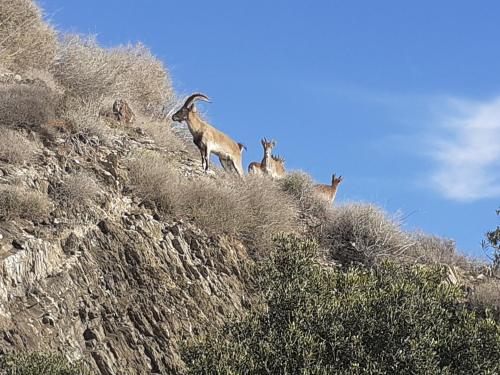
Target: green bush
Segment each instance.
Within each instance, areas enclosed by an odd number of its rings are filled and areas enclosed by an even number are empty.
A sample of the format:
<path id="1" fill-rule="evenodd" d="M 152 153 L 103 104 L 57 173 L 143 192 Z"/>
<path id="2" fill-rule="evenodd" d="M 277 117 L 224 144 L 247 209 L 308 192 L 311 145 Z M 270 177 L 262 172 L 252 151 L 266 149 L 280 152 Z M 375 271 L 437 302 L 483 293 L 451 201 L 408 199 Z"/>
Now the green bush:
<path id="1" fill-rule="evenodd" d="M 186 346 L 183 355 L 190 374 L 386 374 L 390 373 L 423 374 L 497 374 L 500 370 L 500 324 L 491 318 L 480 318 L 462 305 L 463 292 L 456 287 L 443 282 L 446 272 L 442 267 L 407 266 L 384 262 L 370 270 L 354 269 L 344 272 L 315 263 L 316 247 L 314 243 L 288 236 L 279 239 L 277 248 L 257 270 L 256 280 L 263 299 L 260 308 L 255 308 L 245 319 L 228 324 L 222 330 L 196 340 Z"/>
<path id="2" fill-rule="evenodd" d="M 55 354 L 33 353 L 21 352 L 0 357 L 0 373 L 7 375 L 90 375 L 93 373 L 82 363 L 69 363 L 63 356 Z"/>

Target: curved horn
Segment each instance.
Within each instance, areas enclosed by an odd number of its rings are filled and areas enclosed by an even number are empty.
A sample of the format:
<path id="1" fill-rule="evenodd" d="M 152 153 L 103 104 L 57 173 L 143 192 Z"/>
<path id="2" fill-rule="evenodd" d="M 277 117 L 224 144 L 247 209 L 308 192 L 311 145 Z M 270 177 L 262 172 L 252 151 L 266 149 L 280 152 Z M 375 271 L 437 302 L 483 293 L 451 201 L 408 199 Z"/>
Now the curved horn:
<path id="1" fill-rule="evenodd" d="M 184 108 L 191 106 L 195 101 L 200 100 L 211 103 L 210 102 L 210 99 L 205 95 L 201 93 L 194 93 L 188 97 L 185 102 L 183 106 Z"/>

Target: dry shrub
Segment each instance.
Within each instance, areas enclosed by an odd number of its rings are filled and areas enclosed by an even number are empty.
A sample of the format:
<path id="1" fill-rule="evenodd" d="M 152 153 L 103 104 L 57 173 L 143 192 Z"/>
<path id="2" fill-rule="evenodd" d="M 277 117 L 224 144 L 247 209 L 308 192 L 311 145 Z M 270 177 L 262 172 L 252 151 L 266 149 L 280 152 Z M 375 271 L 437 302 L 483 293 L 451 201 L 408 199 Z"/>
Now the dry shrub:
<path id="1" fill-rule="evenodd" d="M 30 68 L 41 69 L 47 69 L 54 58 L 57 47 L 57 35 L 55 31 L 48 23 L 43 20 L 42 13 L 40 9 L 33 0 L 0 0 L 0 64 L 13 71 L 20 72 Z"/>
<path id="2" fill-rule="evenodd" d="M 344 264 L 363 264 L 368 265 L 382 258 L 394 257 L 400 259 L 414 244 L 411 236 L 401 230 L 399 219 L 391 218 L 379 208 L 373 205 L 356 203 L 343 206 L 339 206 L 329 211 L 329 219 L 323 224 L 318 232 L 320 243 L 328 248 L 330 253 L 333 258 L 340 261 Z"/>
<path id="3" fill-rule="evenodd" d="M 14 84 L 12 85 L 0 86 L 0 127 L 17 127 L 21 126 L 28 127 L 32 127 L 39 126 L 55 116 L 57 104 L 57 96 L 49 89 L 41 85 Z"/>
<path id="4" fill-rule="evenodd" d="M 138 118 L 138 124 L 155 142 L 158 146 L 163 148 L 170 152 L 182 150 L 186 149 L 185 143 L 173 132 L 171 124 L 166 120 L 161 121 L 152 117 L 147 119 L 143 118 Z"/>
<path id="5" fill-rule="evenodd" d="M 61 114 L 61 118 L 68 122 L 71 133 L 70 137 L 73 144 L 77 149 L 82 148 L 82 145 L 89 145 L 93 146 L 101 144 L 109 144 L 114 134 L 113 130 L 107 126 L 99 115 L 99 103 L 95 102 L 82 102 L 76 99 L 66 102 L 65 108 Z M 80 152 L 81 150 L 76 150 Z"/>
<path id="6" fill-rule="evenodd" d="M 78 206 L 84 206 L 95 200 L 100 191 L 99 185 L 92 176 L 84 172 L 77 172 L 77 173 L 70 175 L 64 177 L 62 181 L 54 186 L 51 191 L 51 195 L 62 205 L 71 207 Z"/>
<path id="7" fill-rule="evenodd" d="M 189 218 L 204 229 L 213 234 L 223 234 L 237 236 L 251 249 L 264 251 L 269 246 L 274 235 L 281 232 L 290 232 L 297 228 L 297 210 L 291 198 L 282 192 L 274 182 L 269 179 L 250 176 L 244 179 L 236 178 L 228 175 L 217 180 L 204 177 L 191 180 L 181 177 L 169 167 L 168 162 L 163 156 L 155 153 L 141 155 L 131 162 L 129 174 L 131 184 L 134 191 L 145 200 L 153 202 L 159 211 L 177 217 Z"/>
<path id="8" fill-rule="evenodd" d="M 141 44 L 124 46 L 108 49 L 101 48 L 93 37 L 83 37 L 75 35 L 68 35 L 62 41 L 58 56 L 52 70 L 56 79 L 65 89 L 69 96 L 79 98 L 83 100 L 99 100 L 104 97 L 120 98 L 130 102 L 133 107 L 150 114 L 158 114 L 162 111 L 164 103 L 170 100 L 173 96 L 173 89 L 167 72 L 161 61 L 154 57 L 147 48 Z"/>
<path id="9" fill-rule="evenodd" d="M 325 202 L 317 197 L 314 191 L 314 183 L 311 177 L 307 174 L 303 172 L 293 172 L 286 175 L 286 176 L 279 180 L 279 184 L 282 190 L 294 198 L 298 205 L 302 216 L 308 220 L 315 219 L 323 221 L 327 219 L 328 207 Z"/>
<path id="10" fill-rule="evenodd" d="M 473 306 L 482 310 L 489 309 L 499 320 L 500 316 L 500 280 L 493 278 L 491 278 L 479 283 L 474 286 L 469 296 L 470 301 Z"/>
<path id="11" fill-rule="evenodd" d="M 445 264 L 451 266 L 456 266 L 462 269 L 475 272 L 475 273 L 480 272 L 481 269 L 484 269 L 484 265 L 478 261 L 467 257 L 464 255 L 457 252 L 455 244 L 453 240 L 438 237 L 419 232 L 415 232 L 410 234 L 413 240 L 414 244 L 404 256 L 405 259 L 412 262 L 428 264 Z"/>
<path id="12" fill-rule="evenodd" d="M 8 163 L 20 165 L 26 162 L 32 161 L 36 155 L 37 147 L 36 145 L 17 132 L 7 129 L 2 132 L 0 139 L 0 160 L 4 161 Z"/>
<path id="13" fill-rule="evenodd" d="M 51 207 L 51 203 L 48 197 L 40 192 L 27 190 L 18 186 L 4 185 L 0 185 L 0 221 L 6 221 L 20 218 L 35 221 L 41 220 L 47 216 Z"/>

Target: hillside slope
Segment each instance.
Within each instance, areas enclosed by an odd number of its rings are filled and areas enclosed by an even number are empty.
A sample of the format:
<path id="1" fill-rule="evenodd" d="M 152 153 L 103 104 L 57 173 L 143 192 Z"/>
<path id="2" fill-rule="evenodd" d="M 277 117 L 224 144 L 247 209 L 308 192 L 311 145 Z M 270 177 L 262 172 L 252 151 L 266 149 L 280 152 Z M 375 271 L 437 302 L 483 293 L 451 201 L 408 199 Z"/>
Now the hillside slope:
<path id="1" fill-rule="evenodd" d="M 71 205 L 57 209 L 52 216 L 38 222 L 21 218 L 0 222 L 0 329 L 1 335 L 0 350 L 4 352 L 24 350 L 48 352 L 61 350 L 72 359 L 89 357 L 102 374 L 115 374 L 155 372 L 166 373 L 179 368 L 178 341 L 225 319 L 240 310 L 247 297 L 245 286 L 246 267 L 250 261 L 244 247 L 235 240 L 210 238 L 188 223 L 160 220 L 155 211 L 142 206 L 139 200 L 121 192 L 116 186 L 123 187 L 122 175 L 126 174 L 121 161 L 131 153 L 158 147 L 147 137 L 138 135 L 135 139 L 124 137 L 120 148 L 116 143 L 112 148 L 102 146 L 91 152 L 91 158 L 76 155 L 69 159 L 41 145 L 39 160 L 20 168 L 0 161 L 0 183 L 7 184 L 13 181 L 24 187 L 46 192 L 50 183 L 75 169 L 92 174 L 102 188 L 99 199 L 103 204 L 92 209 Z M 177 156 L 188 174 L 195 174 L 199 164 L 180 151 Z M 109 162 L 110 156 L 120 154 L 114 166 Z"/>
<path id="2" fill-rule="evenodd" d="M 43 18 L 39 8 L 30 0 L 0 0 L 0 356 L 18 352 L 61 353 L 71 362 L 82 360 L 99 374 L 185 373 L 186 368 L 181 356 L 181 346 L 263 305 L 252 276 L 255 265 L 270 257 L 274 235 L 291 232 L 301 238 L 312 238 L 321 248 L 313 263 L 325 270 L 371 269 L 387 259 L 405 264 L 437 264 L 448 273 L 442 282 L 458 285 L 467 297 L 458 302 L 482 315 L 500 314 L 500 280 L 485 266 L 458 255 L 452 241 L 402 230 L 398 222 L 373 205 L 355 203 L 331 208 L 315 197 L 312 179 L 304 173 L 290 173 L 279 181 L 256 177 L 236 178 L 215 167 L 205 174 L 186 128 L 164 115 L 178 104 L 168 72 L 143 45 L 103 49 L 90 37 L 59 35 Z M 112 110 L 116 99 L 126 101 L 135 115 L 124 119 Z"/>

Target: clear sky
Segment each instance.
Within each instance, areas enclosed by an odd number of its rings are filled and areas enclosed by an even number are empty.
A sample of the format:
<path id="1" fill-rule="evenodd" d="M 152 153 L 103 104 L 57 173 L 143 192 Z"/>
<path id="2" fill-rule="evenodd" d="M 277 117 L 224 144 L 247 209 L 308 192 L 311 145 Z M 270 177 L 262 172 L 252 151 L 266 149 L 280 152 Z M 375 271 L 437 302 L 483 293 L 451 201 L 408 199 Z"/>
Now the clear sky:
<path id="1" fill-rule="evenodd" d="M 308 171 L 318 182 L 329 183 L 333 171 L 345 177 L 336 199 L 340 202 L 361 201 L 376 203 L 391 213 L 402 211 L 407 217 L 405 226 L 456 240 L 458 248 L 472 255 L 483 256 L 480 243 L 484 233 L 499 223 L 494 211 L 500 204 L 500 5 L 497 1 L 375 1 L 295 0 L 210 1 L 44 0 L 39 2 L 57 28 L 69 32 L 97 34 L 98 40 L 104 47 L 141 41 L 163 60 L 170 71 L 176 89 L 180 95 L 200 91 L 211 97 L 213 104 L 201 105 L 214 125 L 248 147 L 244 157 L 244 165 L 262 158 L 261 137 L 277 139 L 276 152 L 286 158 L 287 168 Z"/>

